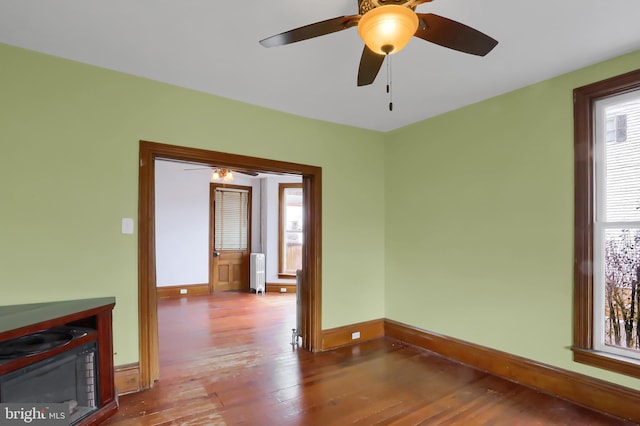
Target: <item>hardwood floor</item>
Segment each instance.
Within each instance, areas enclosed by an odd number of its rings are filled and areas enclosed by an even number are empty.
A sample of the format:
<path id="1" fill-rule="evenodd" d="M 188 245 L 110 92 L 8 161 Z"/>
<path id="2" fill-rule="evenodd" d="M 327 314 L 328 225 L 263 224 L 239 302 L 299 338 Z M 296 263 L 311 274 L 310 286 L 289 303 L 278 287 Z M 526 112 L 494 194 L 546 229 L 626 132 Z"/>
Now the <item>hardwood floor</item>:
<path id="1" fill-rule="evenodd" d="M 291 330 L 295 325 L 295 295 L 271 293 L 263 295 L 229 292 L 206 296 L 160 299 L 158 305 L 161 379 L 153 389 L 120 397 L 120 411 L 104 424 L 117 425 L 439 425 L 622 425 L 631 423 L 588 410 L 442 358 L 429 352 L 389 339 L 381 339 L 327 352 L 313 354 L 291 346 Z"/>

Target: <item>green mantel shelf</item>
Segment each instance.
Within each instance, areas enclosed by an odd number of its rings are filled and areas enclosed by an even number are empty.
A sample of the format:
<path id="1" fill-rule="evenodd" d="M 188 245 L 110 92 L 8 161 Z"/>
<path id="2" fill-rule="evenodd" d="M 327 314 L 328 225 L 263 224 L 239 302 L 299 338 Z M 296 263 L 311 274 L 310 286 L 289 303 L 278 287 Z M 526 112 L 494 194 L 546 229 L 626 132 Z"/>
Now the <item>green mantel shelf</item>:
<path id="1" fill-rule="evenodd" d="M 29 326 L 35 324 L 67 316 L 73 314 L 90 310 L 103 306 L 115 304 L 115 297 L 105 297 L 101 298 L 97 298 L 63 301 L 4 306 L 0 306 L 0 334 L 9 331 Z"/>

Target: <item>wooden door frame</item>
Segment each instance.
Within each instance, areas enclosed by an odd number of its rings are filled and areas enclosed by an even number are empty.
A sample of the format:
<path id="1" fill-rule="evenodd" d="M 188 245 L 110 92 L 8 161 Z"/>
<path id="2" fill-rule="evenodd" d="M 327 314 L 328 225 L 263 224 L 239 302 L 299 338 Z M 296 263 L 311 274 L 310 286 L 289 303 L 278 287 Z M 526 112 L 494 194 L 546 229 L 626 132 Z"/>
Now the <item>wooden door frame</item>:
<path id="1" fill-rule="evenodd" d="M 248 218 L 247 229 L 247 248 L 244 252 L 242 262 L 246 264 L 247 268 L 242 268 L 243 279 L 247 279 L 247 289 L 250 289 L 249 276 L 249 272 L 248 257 L 251 252 L 252 238 L 252 187 L 244 185 L 237 185 L 215 182 L 210 182 L 209 187 L 209 244 L 208 263 L 209 269 L 208 273 L 209 279 L 209 290 L 210 294 L 214 294 L 214 277 L 216 276 L 215 265 L 213 258 L 213 253 L 215 250 L 215 211 L 214 204 L 216 188 L 229 188 L 246 190 L 248 195 L 247 206 L 247 214 Z"/>
<path id="2" fill-rule="evenodd" d="M 321 268 L 321 259 L 322 169 L 319 167 L 219 152 L 164 144 L 140 140 L 139 152 L 138 282 L 139 352 L 140 383 L 143 389 L 150 388 L 159 377 L 158 332 L 155 257 L 155 159 L 165 159 L 213 165 L 269 173 L 281 173 L 301 175 L 303 179 L 305 222 L 303 237 L 305 242 L 303 252 L 303 269 L 301 297 L 303 348 L 313 352 L 321 351 L 321 305 L 322 301 Z"/>

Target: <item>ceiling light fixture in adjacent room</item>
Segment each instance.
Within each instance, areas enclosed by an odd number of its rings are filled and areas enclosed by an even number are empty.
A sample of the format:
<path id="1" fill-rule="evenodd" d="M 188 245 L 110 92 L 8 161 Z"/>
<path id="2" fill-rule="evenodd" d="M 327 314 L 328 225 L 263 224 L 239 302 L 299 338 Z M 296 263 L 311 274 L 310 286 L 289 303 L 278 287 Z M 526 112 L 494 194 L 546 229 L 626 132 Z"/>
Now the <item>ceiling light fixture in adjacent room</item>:
<path id="1" fill-rule="evenodd" d="M 233 179 L 233 175 L 231 170 L 223 168 L 217 168 L 219 169 L 214 169 L 212 173 L 211 180 L 211 181 L 215 182 L 220 181 L 226 182 L 224 183 L 231 182 Z"/>

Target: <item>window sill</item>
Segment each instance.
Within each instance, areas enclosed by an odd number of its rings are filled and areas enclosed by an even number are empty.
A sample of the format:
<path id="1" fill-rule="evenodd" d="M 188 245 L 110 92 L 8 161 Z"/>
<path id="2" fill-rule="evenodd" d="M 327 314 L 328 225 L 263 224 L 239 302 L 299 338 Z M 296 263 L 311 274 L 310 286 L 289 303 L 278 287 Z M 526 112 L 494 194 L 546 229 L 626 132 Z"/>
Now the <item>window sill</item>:
<path id="1" fill-rule="evenodd" d="M 296 279 L 296 274 L 278 273 L 278 278 L 289 279 Z"/>
<path id="2" fill-rule="evenodd" d="M 572 347 L 573 355 L 573 360 L 576 362 L 604 369 L 626 375 L 637 378 L 640 378 L 640 360 L 638 360 L 595 350 Z"/>

